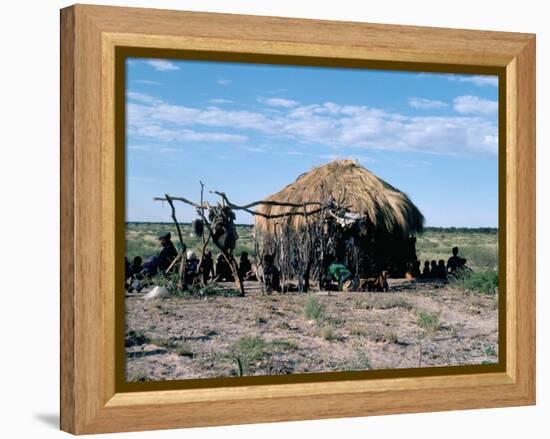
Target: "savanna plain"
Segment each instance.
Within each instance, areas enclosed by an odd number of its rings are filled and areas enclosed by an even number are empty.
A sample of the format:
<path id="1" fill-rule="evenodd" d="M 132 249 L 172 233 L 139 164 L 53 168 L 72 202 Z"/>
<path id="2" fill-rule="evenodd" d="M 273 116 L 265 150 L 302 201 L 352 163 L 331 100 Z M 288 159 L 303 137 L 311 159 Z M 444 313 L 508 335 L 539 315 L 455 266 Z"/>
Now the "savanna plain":
<path id="1" fill-rule="evenodd" d="M 239 297 L 233 283 L 213 283 L 162 299 L 146 300 L 143 295 L 155 285 L 146 286 L 141 292 L 126 291 L 125 314 L 126 375 L 128 381 L 146 381 L 363 370 L 371 370 L 444 366 L 492 364 L 498 362 L 498 231 L 494 229 L 429 228 L 417 237 L 417 255 L 420 262 L 450 258 L 452 247 L 458 246 L 470 270 L 461 278 L 447 281 L 435 279 L 388 279 L 389 292 L 295 292 L 263 294 L 257 281 L 245 281 L 246 297 Z M 138 255 L 145 260 L 159 251 L 158 233 L 169 230 L 174 238 L 177 234 L 173 224 L 147 223 L 128 223 L 126 227 L 126 255 L 129 260 Z M 239 238 L 235 256 L 246 250 L 254 263 L 255 255 L 251 226 L 238 226 Z M 201 255 L 202 239 L 192 236 L 190 225 L 182 225 L 186 246 Z M 159 279 L 157 283 L 171 284 L 168 279 Z"/>

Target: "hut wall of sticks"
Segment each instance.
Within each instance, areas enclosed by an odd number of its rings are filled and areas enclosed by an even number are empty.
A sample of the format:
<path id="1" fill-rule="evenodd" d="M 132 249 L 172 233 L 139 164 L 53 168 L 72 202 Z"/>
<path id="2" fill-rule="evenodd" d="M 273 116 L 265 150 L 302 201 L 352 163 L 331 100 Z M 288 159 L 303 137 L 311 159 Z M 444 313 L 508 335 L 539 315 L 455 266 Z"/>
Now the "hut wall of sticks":
<path id="1" fill-rule="evenodd" d="M 410 263 L 416 259 L 415 235 L 423 230 L 424 217 L 407 195 L 379 178 L 353 160 L 337 160 L 301 175 L 292 183 L 262 201 L 281 203 L 286 205 L 260 204 L 255 219 L 256 232 L 262 242 L 262 254 L 274 254 L 280 270 L 283 284 L 285 279 L 297 279 L 301 290 L 307 290 L 311 281 L 319 282 L 321 289 L 329 266 L 334 261 L 343 262 L 354 274 L 356 279 L 376 276 L 383 270 L 388 270 L 392 277 L 403 277 Z"/>

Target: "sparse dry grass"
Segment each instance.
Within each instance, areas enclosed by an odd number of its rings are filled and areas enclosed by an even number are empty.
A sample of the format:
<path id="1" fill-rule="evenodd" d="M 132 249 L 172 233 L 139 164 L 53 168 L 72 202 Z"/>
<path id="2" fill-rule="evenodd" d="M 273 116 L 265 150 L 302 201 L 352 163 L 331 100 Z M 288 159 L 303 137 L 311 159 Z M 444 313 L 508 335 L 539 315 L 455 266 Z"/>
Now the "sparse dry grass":
<path id="1" fill-rule="evenodd" d="M 197 295 L 190 294 L 147 302 L 142 299 L 142 294 L 132 294 L 126 297 L 127 315 L 126 346 L 127 356 L 127 378 L 132 381 L 202 378 L 247 375 L 268 375 L 335 371 L 493 363 L 498 360 L 498 294 L 472 294 L 460 285 L 414 282 L 390 279 L 391 293 L 380 293 L 282 294 L 263 296 L 258 288 L 246 282 L 247 295 L 243 298 L 221 293 L 215 285 L 209 294 Z M 453 245 L 459 245 L 461 255 L 476 263 L 476 258 L 467 253 L 469 245 L 496 249 L 496 235 L 478 236 L 428 231 L 418 239 L 419 258 L 426 257 L 426 240 L 442 243 L 426 258 L 430 259 L 447 258 Z M 154 248 L 157 252 L 156 229 L 170 229 L 171 225 L 131 225 L 127 232 L 127 239 L 138 242 L 133 248 Z M 248 240 L 249 229 L 241 228 L 238 234 Z M 219 286 L 227 291 L 234 287 L 231 283 Z"/>

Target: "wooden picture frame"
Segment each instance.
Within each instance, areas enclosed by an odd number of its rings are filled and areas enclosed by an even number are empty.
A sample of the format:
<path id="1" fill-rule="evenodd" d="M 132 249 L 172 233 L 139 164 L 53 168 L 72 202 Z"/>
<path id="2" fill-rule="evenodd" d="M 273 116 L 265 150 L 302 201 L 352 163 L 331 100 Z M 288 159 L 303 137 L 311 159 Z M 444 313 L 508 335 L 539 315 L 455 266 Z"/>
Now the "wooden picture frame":
<path id="1" fill-rule="evenodd" d="M 81 5 L 61 10 L 61 429 L 76 434 L 264 422 L 523 405 L 535 404 L 535 35 L 525 34 L 310 20 Z M 363 66 L 394 69 L 468 73 L 489 72 L 499 75 L 501 158 L 501 223 L 504 227 L 505 262 L 501 264 L 505 280 L 500 327 L 506 335 L 499 366 L 487 372 L 423 374 L 373 376 L 364 379 L 316 380 L 278 384 L 246 382 L 236 385 L 138 391 L 126 391 L 117 383 L 116 346 L 120 346 L 117 329 L 117 284 L 123 276 L 118 271 L 116 206 L 124 203 L 124 186 L 120 184 L 121 161 L 117 147 L 121 130 L 116 130 L 117 51 L 136 49 L 185 54 L 215 59 L 258 59 L 293 64 Z"/>

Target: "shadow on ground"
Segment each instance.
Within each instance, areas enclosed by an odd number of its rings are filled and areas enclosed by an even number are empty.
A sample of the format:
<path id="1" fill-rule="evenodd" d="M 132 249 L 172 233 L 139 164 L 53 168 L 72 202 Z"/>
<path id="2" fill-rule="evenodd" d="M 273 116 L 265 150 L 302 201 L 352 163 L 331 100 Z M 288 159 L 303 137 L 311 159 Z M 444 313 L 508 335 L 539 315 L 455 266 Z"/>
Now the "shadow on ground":
<path id="1" fill-rule="evenodd" d="M 55 429 L 59 429 L 60 423 L 59 414 L 57 413 L 35 413 L 34 416 L 35 418 L 48 426 Z"/>

